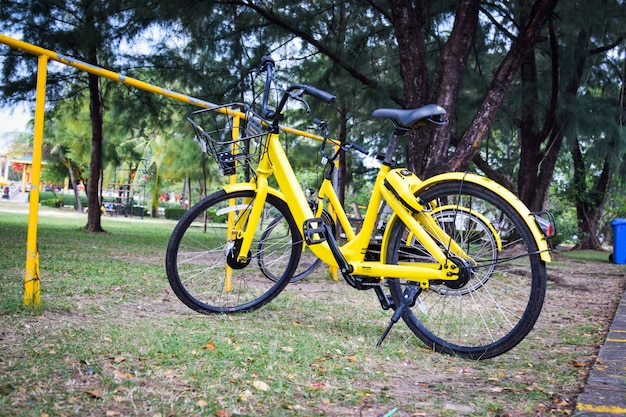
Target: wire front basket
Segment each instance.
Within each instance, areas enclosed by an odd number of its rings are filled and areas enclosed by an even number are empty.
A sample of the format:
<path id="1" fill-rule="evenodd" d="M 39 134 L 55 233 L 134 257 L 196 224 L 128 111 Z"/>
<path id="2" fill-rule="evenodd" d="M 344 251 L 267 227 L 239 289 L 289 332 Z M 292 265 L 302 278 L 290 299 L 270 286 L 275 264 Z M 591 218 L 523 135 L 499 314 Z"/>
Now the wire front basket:
<path id="1" fill-rule="evenodd" d="M 240 103 L 233 103 L 222 106 L 194 111 L 187 116 L 195 131 L 195 139 L 199 144 L 203 152 L 210 154 L 216 161 L 223 175 L 234 175 L 239 167 L 248 167 L 254 169 L 265 149 L 265 142 L 264 137 L 267 133 L 261 118 L 252 112 L 250 108 Z"/>

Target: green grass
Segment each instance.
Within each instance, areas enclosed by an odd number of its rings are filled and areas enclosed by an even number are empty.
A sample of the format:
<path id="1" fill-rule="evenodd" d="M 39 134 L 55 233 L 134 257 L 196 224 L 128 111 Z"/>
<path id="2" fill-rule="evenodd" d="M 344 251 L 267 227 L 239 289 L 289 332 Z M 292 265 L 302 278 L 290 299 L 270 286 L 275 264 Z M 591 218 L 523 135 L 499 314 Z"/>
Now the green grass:
<path id="1" fill-rule="evenodd" d="M 603 251 L 587 250 L 577 250 L 575 251 L 559 251 L 559 253 L 569 258 L 584 261 L 590 262 L 609 263 L 609 258 L 610 252 Z"/>
<path id="2" fill-rule="evenodd" d="M 86 216 L 58 210 L 41 210 L 38 232 L 41 274 L 41 308 L 33 309 L 22 305 L 27 214 L 6 211 L 11 205 L 0 205 L 0 271 L 0 416 L 223 416 L 246 415 L 299 416 L 322 415 L 340 416 L 383 415 L 397 407 L 396 417 L 413 415 L 456 416 L 534 415 L 541 410 L 546 415 L 566 415 L 572 408 L 559 399 L 574 397 L 585 376 L 585 369 L 571 364 L 589 361 L 602 338 L 603 322 L 588 322 L 595 313 L 581 304 L 586 294 L 568 288 L 551 290 L 540 324 L 518 348 L 494 360 L 473 362 L 430 352 L 402 323 L 396 325 L 380 349 L 374 347 L 391 315 L 381 309 L 373 292 L 352 290 L 342 282 L 334 282 L 322 271 L 298 284 L 291 285 L 276 299 L 259 311 L 238 315 L 200 315 L 186 308 L 170 291 L 164 268 L 165 250 L 174 221 L 103 217 L 104 234 L 85 233 Z M 605 299 L 615 298 L 608 280 L 595 287 L 593 296 Z"/>

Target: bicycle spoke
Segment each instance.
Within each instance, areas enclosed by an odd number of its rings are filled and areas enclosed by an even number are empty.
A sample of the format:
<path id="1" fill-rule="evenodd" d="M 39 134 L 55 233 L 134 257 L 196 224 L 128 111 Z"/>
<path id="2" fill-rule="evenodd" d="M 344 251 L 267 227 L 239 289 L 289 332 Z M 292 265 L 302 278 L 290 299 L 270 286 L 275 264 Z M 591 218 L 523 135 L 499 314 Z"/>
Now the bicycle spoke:
<path id="1" fill-rule="evenodd" d="M 434 209 L 431 215 L 464 252 L 460 258 L 470 257 L 460 268 L 469 268 L 469 280 L 459 285 L 442 281 L 431 283 L 430 288 L 423 290 L 415 307 L 404 315 L 405 322 L 422 341 L 437 350 L 474 358 L 484 358 L 498 355 L 510 349 L 522 340 L 531 329 L 539 315 L 545 291 L 545 266 L 540 261 L 532 235 L 524 221 L 506 201 L 494 193 L 475 184 L 462 184 L 453 181 L 438 184 L 427 191 L 421 198 L 439 209 Z M 436 262 L 416 240 L 401 221 L 395 222 L 393 231 L 387 257 L 390 262 Z M 404 285 L 417 285 L 391 279 L 389 285 L 395 302 L 400 298 Z M 448 242 L 441 241 L 442 250 L 447 250 Z"/>
<path id="2" fill-rule="evenodd" d="M 192 309 L 205 313 L 243 311 L 258 308 L 273 299 L 284 287 L 295 270 L 302 247 L 300 235 L 285 203 L 269 195 L 254 235 L 259 237 L 252 242 L 248 263 L 239 264 L 237 251 L 239 247 L 236 231 L 245 229 L 253 200 L 252 191 L 231 193 L 219 192 L 208 197 L 186 214 L 175 230 L 168 246 L 167 261 L 168 279 L 177 296 Z M 271 221 L 279 216 L 283 221 L 274 224 L 273 233 L 269 236 L 261 237 Z M 264 272 L 258 266 L 261 257 L 264 261 Z M 265 275 L 269 270 L 276 279 L 272 280 Z M 265 245 L 260 245 L 259 241 L 264 241 Z"/>

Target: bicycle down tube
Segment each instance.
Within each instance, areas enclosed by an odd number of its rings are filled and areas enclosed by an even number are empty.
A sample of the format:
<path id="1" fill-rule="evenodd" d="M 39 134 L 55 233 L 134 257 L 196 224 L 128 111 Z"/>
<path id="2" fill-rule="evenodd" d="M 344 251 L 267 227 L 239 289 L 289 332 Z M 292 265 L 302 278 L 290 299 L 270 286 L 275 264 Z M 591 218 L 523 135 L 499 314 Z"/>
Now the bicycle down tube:
<path id="1" fill-rule="evenodd" d="M 361 232 L 355 235 L 353 231 L 348 232 L 355 237 L 339 249 L 352 269 L 351 274 L 383 278 L 404 278 L 408 280 L 420 282 L 422 286 L 428 286 L 428 280 L 457 280 L 458 271 L 456 265 L 447 261 L 446 255 L 407 209 L 391 197 L 386 201 L 402 219 L 411 226 L 411 230 L 438 261 L 437 265 L 433 263 L 402 265 L 391 265 L 381 262 L 363 261 L 365 254 L 362 248 L 367 247 L 376 219 L 376 210 L 382 200 L 381 187 L 382 182 L 390 170 L 388 166 L 383 166 L 377 178 Z M 268 191 L 267 177 L 272 173 L 275 177 L 284 200 L 290 202 L 290 208 L 296 223 L 301 225 L 308 219 L 313 218 L 313 214 L 284 152 L 277 135 L 270 133 L 267 143 L 268 150 L 261 160 L 257 173 L 257 179 L 255 185 L 249 185 L 256 193 L 246 228 L 243 232 L 243 240 L 239 254 L 241 260 L 246 257 L 253 240 L 256 224 L 254 220 L 259 218 L 258 212 L 263 205 Z M 311 251 L 326 263 L 332 266 L 339 266 L 329 247 L 327 242 L 310 245 Z M 345 212 L 338 203 L 338 199 L 332 187 L 325 187 L 324 194 L 338 205 L 330 204 L 337 212 L 343 227 L 349 226 Z M 439 229 L 435 232 L 441 237 L 446 233 L 435 225 L 430 226 Z"/>

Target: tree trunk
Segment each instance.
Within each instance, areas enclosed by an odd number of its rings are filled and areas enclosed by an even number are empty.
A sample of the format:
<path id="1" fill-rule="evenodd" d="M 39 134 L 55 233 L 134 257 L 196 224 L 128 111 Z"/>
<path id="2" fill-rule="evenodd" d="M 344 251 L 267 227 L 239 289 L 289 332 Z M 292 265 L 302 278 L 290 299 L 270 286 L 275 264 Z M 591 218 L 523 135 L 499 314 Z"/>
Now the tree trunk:
<path id="1" fill-rule="evenodd" d="M 468 57 L 473 45 L 478 22 L 480 0 L 460 0 L 457 4 L 454 27 L 437 64 L 433 81 L 433 90 L 431 96 L 432 101 L 444 107 L 449 114 L 456 114 L 456 104 L 463 74 L 465 70 Z M 423 159 L 422 176 L 429 176 L 449 170 L 446 160 L 451 141 L 452 123 L 448 123 L 438 129 L 420 129 L 417 134 L 431 137 L 429 147 L 424 149 L 426 157 Z"/>
<path id="2" fill-rule="evenodd" d="M 102 169 L 103 129 L 102 100 L 99 81 L 99 77 L 92 74 L 88 74 L 89 84 L 90 108 L 92 130 L 92 143 L 90 166 L 90 171 L 87 188 L 88 208 L 88 216 L 86 230 L 93 232 L 102 232 L 104 231 L 101 225 L 101 205 L 99 187 Z M 96 51 L 92 50 L 89 54 L 90 62 L 96 63 Z"/>
<path id="3" fill-rule="evenodd" d="M 154 218 L 158 218 L 159 204 L 159 198 L 160 194 L 159 189 L 160 182 L 159 173 L 159 167 L 157 164 L 155 167 L 155 172 L 153 173 L 154 179 L 154 189 L 152 194 L 151 211 L 151 216 Z M 143 207 L 142 209 L 142 217 L 143 215 Z"/>
<path id="4" fill-rule="evenodd" d="M 88 215 L 86 230 L 92 232 L 102 232 L 104 231 L 101 225 L 101 196 L 100 189 L 102 168 L 103 140 L 103 114 L 102 95 L 99 76 L 89 73 L 88 76 L 88 87 L 90 104 L 91 130 L 92 135 L 91 142 L 92 147 L 91 150 L 90 169 L 87 187 Z M 81 5 L 85 7 L 84 12 L 85 27 L 86 31 L 93 34 L 98 33 L 96 26 L 98 18 L 95 15 L 95 8 L 88 3 Z M 86 48 L 86 57 L 88 63 L 98 66 L 98 50 L 99 44 L 95 37 L 92 41 L 88 41 Z"/>
<path id="5" fill-rule="evenodd" d="M 477 26 L 480 0 L 458 0 L 454 26 L 434 72 L 432 94 L 427 94 L 429 88 L 428 84 L 425 49 L 421 33 L 428 14 L 429 1 L 389 0 L 400 57 L 400 68 L 404 86 L 404 108 L 410 108 L 427 104 L 427 100 L 441 105 L 451 114 L 456 113 L 455 104 L 468 55 L 471 50 Z M 427 177 L 446 171 L 461 171 L 466 169 L 476 154 L 483 139 L 501 105 L 514 77 L 523 61 L 539 40 L 542 28 L 551 16 L 558 0 L 536 0 L 530 13 L 527 24 L 521 29 L 509 52 L 496 72 L 483 103 L 469 126 L 459 140 L 453 155 L 448 155 L 451 142 L 452 123 L 432 131 L 425 129 L 417 130 L 410 135 L 407 150 L 409 165 L 419 176 Z"/>
<path id="6" fill-rule="evenodd" d="M 598 237 L 598 223 L 603 210 L 604 202 L 611 175 L 610 153 L 605 159 L 603 169 L 592 190 L 588 190 L 586 184 L 586 171 L 582 153 L 577 139 L 571 150 L 574 163 L 574 172 L 573 176 L 574 188 L 574 193 L 576 197 L 576 208 L 578 223 L 579 242 L 574 248 L 574 250 L 582 250 L 587 249 L 596 250 L 601 249 L 601 243 Z"/>
<path id="7" fill-rule="evenodd" d="M 462 171 L 466 169 L 478 150 L 482 140 L 490 126 L 503 101 L 516 73 L 520 67 L 527 54 L 531 52 L 535 45 L 541 38 L 541 31 L 559 0 L 537 0 L 533 5 L 527 25 L 521 29 L 520 33 L 513 43 L 509 52 L 495 73 L 483 103 L 469 126 L 460 139 L 459 143 L 450 159 L 449 168 L 454 171 Z"/>
<path id="8" fill-rule="evenodd" d="M 615 155 L 619 154 L 618 147 L 618 139 L 611 136 L 608 140 L 608 150 L 604 159 L 603 168 L 596 180 L 592 190 L 587 190 L 587 175 L 592 175 L 587 172 L 582 152 L 577 137 L 571 148 L 571 153 L 574 161 L 573 188 L 573 194 L 575 199 L 578 224 L 579 242 L 573 249 L 602 249 L 598 236 L 599 223 L 606 199 L 611 179 L 615 170 Z M 623 82 L 619 95 L 618 124 L 621 129 L 624 125 L 624 116 L 626 87 Z M 626 61 L 623 67 L 622 80 L 626 80 Z"/>
<path id="9" fill-rule="evenodd" d="M 72 164 L 72 161 L 68 159 L 66 162 L 66 166 L 68 169 L 68 171 L 75 197 L 75 210 L 82 212 L 83 209 L 79 194 L 79 190 L 78 190 L 76 178 Z"/>
<path id="10" fill-rule="evenodd" d="M 579 32 L 575 60 L 575 69 L 565 88 L 563 97 L 559 96 L 561 64 L 556 32 L 550 23 L 550 34 L 552 65 L 552 92 L 549 108 L 544 118 L 544 125 L 540 132 L 535 126 L 536 120 L 523 115 L 520 127 L 522 143 L 518 181 L 519 186 L 518 191 L 520 198 L 531 210 L 536 211 L 542 210 L 544 205 L 556 163 L 561 148 L 569 117 L 557 113 L 557 108 L 559 104 L 567 106 L 568 101 L 575 100 L 582 81 L 588 54 L 589 32 L 583 29 Z M 534 105 L 529 100 L 523 107 L 525 113 L 535 113 L 540 106 Z M 536 78 L 536 67 L 533 75 L 522 71 L 522 81 L 528 83 Z M 540 147 L 547 141 L 542 152 Z"/>
<path id="11" fill-rule="evenodd" d="M 426 23 L 430 4 L 429 0 L 418 0 L 414 2 L 407 0 L 390 0 L 389 4 L 392 16 L 395 35 L 398 45 L 400 68 L 400 72 L 403 82 L 403 108 L 415 108 L 426 104 L 429 89 L 426 50 L 422 35 L 423 26 Z M 419 131 L 410 132 L 406 150 L 408 166 L 418 174 L 422 174 L 424 164 L 422 158 L 427 155 L 427 151 L 431 144 L 431 138 Z"/>

